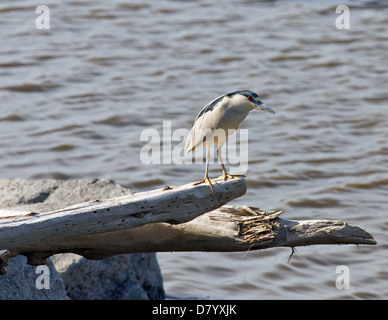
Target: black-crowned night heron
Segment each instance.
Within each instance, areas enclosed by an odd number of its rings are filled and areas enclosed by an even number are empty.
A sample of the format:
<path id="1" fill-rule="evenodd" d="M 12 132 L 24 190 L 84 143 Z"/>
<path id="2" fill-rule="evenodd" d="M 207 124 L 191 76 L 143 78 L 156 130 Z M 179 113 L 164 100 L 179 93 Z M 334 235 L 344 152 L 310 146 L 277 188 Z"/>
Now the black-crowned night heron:
<path id="1" fill-rule="evenodd" d="M 250 111 L 254 109 L 267 111 L 271 113 L 275 114 L 274 110 L 263 103 L 255 92 L 248 90 L 242 90 L 223 95 L 213 100 L 204 107 L 197 116 L 195 120 L 186 142 L 185 149 L 187 153 L 193 151 L 199 147 L 206 146 L 207 150 L 206 155 L 206 165 L 205 176 L 203 180 L 193 185 L 197 185 L 205 182 L 209 183 L 211 190 L 213 190 L 212 183 L 218 184 L 216 181 L 209 179 L 208 172 L 210 149 L 213 144 L 217 144 L 217 156 L 223 170 L 223 174 L 220 178 L 224 180 L 231 179 L 240 179 L 235 176 L 228 175 L 221 158 L 221 149 L 229 136 L 237 130 L 240 124 L 246 117 Z"/>

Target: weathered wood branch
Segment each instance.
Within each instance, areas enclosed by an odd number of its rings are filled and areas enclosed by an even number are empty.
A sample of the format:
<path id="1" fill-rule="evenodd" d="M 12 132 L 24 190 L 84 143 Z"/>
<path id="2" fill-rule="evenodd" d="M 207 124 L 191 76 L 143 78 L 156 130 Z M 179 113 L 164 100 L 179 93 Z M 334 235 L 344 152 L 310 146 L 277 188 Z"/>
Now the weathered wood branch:
<path id="1" fill-rule="evenodd" d="M 186 185 L 174 188 L 167 188 L 104 200 L 98 199 L 94 201 L 79 204 L 66 208 L 50 212 L 42 213 L 29 212 L 20 214 L 13 214 L 9 211 L 4 215 L 0 215 L 0 250 L 5 249 L 9 252 L 2 255 L 8 258 L 20 254 L 26 255 L 30 264 L 43 264 L 47 256 L 57 252 L 72 251 L 73 245 L 69 245 L 69 239 L 74 239 L 74 248 L 78 248 L 77 243 L 77 237 L 83 237 L 87 235 L 93 235 L 97 240 L 102 234 L 135 228 L 143 225 L 164 222 L 172 224 L 184 223 L 204 213 L 215 209 L 235 198 L 242 196 L 246 191 L 246 179 L 237 180 L 219 181 L 217 185 L 213 185 L 213 193 L 207 184 L 203 184 L 195 186 L 191 183 Z M 86 252 L 95 248 L 92 244 L 86 246 Z M 118 245 L 117 241 L 113 241 L 112 247 Z M 46 256 L 40 252 L 46 251 Z"/>
<path id="2" fill-rule="evenodd" d="M 284 246 L 292 247 L 319 244 L 376 244 L 372 236 L 363 230 L 339 220 L 315 220 L 295 221 L 279 218 L 280 212 L 267 211 L 245 206 L 221 206 L 246 192 L 246 179 L 236 180 L 220 181 L 213 191 L 205 184 L 197 186 L 190 184 L 172 189 L 147 192 L 105 200 L 98 200 L 47 213 L 32 213 L 0 218 L 0 250 L 0 266 L 0 272 L 5 272 L 4 267 L 10 257 L 20 254 L 26 255 L 30 264 L 44 264 L 47 257 L 59 252 L 74 252 L 91 259 L 103 259 L 117 254 L 140 252 L 183 251 L 241 251 Z"/>

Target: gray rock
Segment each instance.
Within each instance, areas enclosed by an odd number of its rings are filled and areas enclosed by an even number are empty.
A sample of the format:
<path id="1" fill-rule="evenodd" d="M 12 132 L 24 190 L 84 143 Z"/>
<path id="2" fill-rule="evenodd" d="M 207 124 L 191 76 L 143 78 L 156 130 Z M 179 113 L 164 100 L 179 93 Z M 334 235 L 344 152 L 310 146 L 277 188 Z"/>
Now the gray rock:
<path id="1" fill-rule="evenodd" d="M 79 203 L 108 198 L 116 197 L 132 193 L 130 189 L 122 187 L 111 180 L 105 179 L 82 179 L 60 180 L 49 179 L 45 180 L 15 179 L 4 178 L 0 180 L 0 208 L 24 211 L 39 211 L 43 212 L 56 210 Z"/>
<path id="2" fill-rule="evenodd" d="M 165 295 L 163 288 L 161 273 L 154 253 L 139 253 L 133 254 L 119 255 L 108 259 L 97 261 L 89 260 L 74 254 L 59 254 L 52 257 L 55 269 L 49 258 L 47 264 L 52 269 L 53 285 L 50 290 L 44 289 L 36 291 L 35 279 L 40 275 L 32 271 L 34 267 L 21 263 L 19 259 L 26 259 L 21 256 L 10 259 L 6 276 L 0 276 L 0 297 L 7 297 L 7 299 L 64 299 L 68 297 L 72 299 L 163 299 Z M 104 179 L 41 180 L 13 179 L 0 179 L 0 208 L 9 210 L 43 212 L 55 210 L 79 203 L 101 199 L 110 198 L 132 193 L 129 189 L 119 186 L 110 180 Z M 63 292 L 63 284 L 66 289 L 67 295 Z M 26 276 L 32 277 L 28 282 Z M 64 281 L 60 281 L 59 273 Z M 41 290 L 51 291 L 49 293 Z"/>
<path id="3" fill-rule="evenodd" d="M 62 300 L 69 299 L 66 294 L 65 286 L 61 277 L 55 268 L 52 262 L 48 258 L 46 265 L 49 269 L 41 271 L 35 266 L 26 265 L 27 260 L 26 257 L 20 255 L 9 260 L 9 264 L 5 275 L 0 276 L 0 300 Z M 47 279 L 43 276 L 47 274 Z"/>
<path id="4" fill-rule="evenodd" d="M 95 299 L 102 300 L 106 299 L 125 300 L 164 299 L 164 293 L 160 271 L 156 259 L 155 254 L 143 253 L 133 254 L 118 255 L 108 259 L 102 260 L 89 260 L 74 254 L 59 254 L 52 257 L 53 262 L 56 268 L 61 275 L 66 286 L 66 290 L 69 297 L 74 300 Z"/>

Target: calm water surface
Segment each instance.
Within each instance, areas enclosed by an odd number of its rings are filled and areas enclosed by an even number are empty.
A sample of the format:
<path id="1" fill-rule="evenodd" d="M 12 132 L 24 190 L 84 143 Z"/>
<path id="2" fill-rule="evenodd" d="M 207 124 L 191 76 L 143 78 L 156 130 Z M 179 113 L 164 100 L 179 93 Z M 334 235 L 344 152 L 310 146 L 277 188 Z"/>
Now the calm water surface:
<path id="1" fill-rule="evenodd" d="M 249 88 L 258 92 L 266 103 L 277 111 L 277 115 L 252 112 L 240 127 L 249 130 L 248 190 L 245 196 L 230 203 L 257 206 L 263 209 L 283 209 L 285 219 L 342 219 L 366 229 L 378 242 L 378 246 L 323 246 L 301 247 L 287 264 L 291 249 L 283 248 L 243 253 L 158 253 L 168 298 L 260 299 L 388 299 L 388 167 L 388 2 L 346 1 L 221 1 L 74 1 L 45 1 L 50 9 L 50 30 L 35 29 L 37 1 L 1 1 L 0 9 L 0 177 L 47 178 L 67 179 L 80 177 L 109 178 L 136 191 L 141 191 L 197 181 L 204 176 L 204 164 L 141 164 L 139 154 L 145 142 L 139 141 L 141 132 L 150 127 L 162 131 L 163 121 L 172 121 L 172 130 L 190 127 L 199 110 L 209 101 L 226 92 Z M 335 7 L 346 3 L 350 9 L 350 30 L 337 30 Z M 350 268 L 350 290 L 340 290 L 335 287 L 336 267 L 344 264 Z M 210 167 L 210 176 L 220 176 L 220 167 L 215 164 Z"/>

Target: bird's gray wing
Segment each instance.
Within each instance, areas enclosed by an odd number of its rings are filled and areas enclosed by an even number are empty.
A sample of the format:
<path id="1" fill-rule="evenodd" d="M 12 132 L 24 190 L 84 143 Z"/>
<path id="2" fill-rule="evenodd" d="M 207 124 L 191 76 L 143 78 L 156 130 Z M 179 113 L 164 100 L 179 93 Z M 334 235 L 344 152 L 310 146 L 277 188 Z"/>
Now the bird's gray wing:
<path id="1" fill-rule="evenodd" d="M 215 99 L 209 103 L 200 111 L 195 120 L 192 128 L 186 141 L 185 148 L 186 153 L 193 151 L 198 147 L 202 146 L 213 134 L 214 126 L 211 115 L 213 110 L 219 105 L 225 96 L 225 94 Z"/>
<path id="2" fill-rule="evenodd" d="M 208 112 L 213 110 L 216 106 L 216 105 L 222 101 L 225 96 L 226 95 L 221 95 L 223 96 L 218 97 L 212 101 L 210 102 L 200 111 L 195 120 L 195 122 L 204 115 Z"/>

